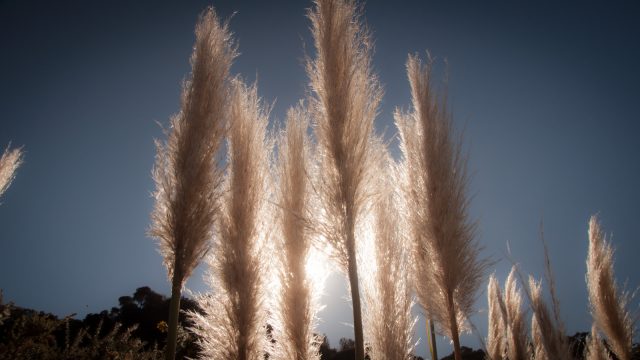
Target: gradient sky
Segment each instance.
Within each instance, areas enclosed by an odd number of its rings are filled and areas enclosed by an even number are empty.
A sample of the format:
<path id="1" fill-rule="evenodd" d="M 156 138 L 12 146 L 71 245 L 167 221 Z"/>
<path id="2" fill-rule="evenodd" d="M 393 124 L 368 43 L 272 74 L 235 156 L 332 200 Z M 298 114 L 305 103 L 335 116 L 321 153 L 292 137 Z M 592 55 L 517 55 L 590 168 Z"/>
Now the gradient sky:
<path id="1" fill-rule="evenodd" d="M 212 3 L 224 19 L 237 12 L 230 22 L 242 52 L 232 70 L 253 82 L 257 77 L 260 95 L 274 104 L 272 122 L 281 122 L 288 107 L 304 97 L 308 82 L 303 67 L 304 54 L 313 52 L 305 11 L 309 1 L 58 1 L 0 0 L 0 145 L 25 146 L 25 162 L 0 204 L 0 285 L 8 302 L 61 315 L 101 311 L 117 305 L 117 298 L 145 285 L 168 295 L 169 285 L 154 241 L 147 237 L 154 185 L 150 175 L 155 153 L 153 139 L 163 136 L 160 128 L 179 107 L 180 83 L 190 69 L 188 61 L 194 39 L 193 28 L 199 13 Z M 505 256 L 508 246 L 524 272 L 543 277 L 542 247 L 539 236 L 542 221 L 554 268 L 562 312 L 569 333 L 588 330 L 590 325 L 584 277 L 587 246 L 587 222 L 590 214 L 599 213 L 606 231 L 613 235 L 617 277 L 634 288 L 640 284 L 638 268 L 640 203 L 640 69 L 640 7 L 629 2 L 598 2 L 392 1 L 369 0 L 364 11 L 377 43 L 373 63 L 386 92 L 376 126 L 391 137 L 396 133 L 391 116 L 396 107 L 408 108 L 410 101 L 404 66 L 408 52 L 429 52 L 440 61 L 436 70 L 443 74 L 442 58 L 448 61 L 450 102 L 456 126 L 463 128 L 473 175 L 471 216 L 479 221 L 479 239 L 486 255 L 498 261 L 494 270 L 502 282 L 511 266 Z M 328 279 L 320 329 L 336 346 L 339 337 L 352 337 L 351 312 L 343 279 L 336 274 Z M 485 291 L 478 295 L 480 314 L 472 319 L 484 337 L 486 332 Z M 201 268 L 188 283 L 188 289 L 205 291 Z M 449 341 L 439 337 L 440 354 L 450 353 Z M 463 344 L 478 347 L 475 335 L 463 337 Z M 421 340 L 416 353 L 426 357 L 425 342 Z M 423 339 L 424 321 L 416 325 Z"/>

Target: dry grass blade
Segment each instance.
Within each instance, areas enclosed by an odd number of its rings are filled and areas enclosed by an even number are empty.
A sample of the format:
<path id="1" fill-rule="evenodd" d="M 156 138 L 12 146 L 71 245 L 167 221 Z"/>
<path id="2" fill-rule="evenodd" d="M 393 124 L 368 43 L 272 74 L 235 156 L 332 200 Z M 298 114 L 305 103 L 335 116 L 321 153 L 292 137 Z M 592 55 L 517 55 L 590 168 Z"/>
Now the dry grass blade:
<path id="1" fill-rule="evenodd" d="M 362 220 L 362 215 L 372 194 L 375 154 L 372 150 L 372 138 L 374 121 L 382 93 L 376 77 L 371 71 L 371 41 L 361 22 L 355 3 L 350 0 L 316 0 L 308 15 L 311 20 L 317 57 L 308 61 L 307 70 L 311 83 L 312 96 L 309 101 L 318 142 L 319 162 L 321 176 L 317 188 L 322 200 L 323 210 L 319 215 L 316 227 L 331 247 L 336 258 L 349 277 L 354 315 L 354 325 L 356 345 L 356 359 L 362 360 L 364 356 L 356 248 L 356 229 Z"/>
<path id="2" fill-rule="evenodd" d="M 613 250 L 602 232 L 597 217 L 592 216 L 589 223 L 589 248 L 587 260 L 587 273 L 586 277 L 592 316 L 597 327 L 606 337 L 613 351 L 620 360 L 630 360 L 632 353 L 633 329 L 633 322 L 632 317 L 626 308 L 628 297 L 624 292 L 620 293 L 615 282 L 613 267 Z"/>
<path id="3" fill-rule="evenodd" d="M 7 147 L 0 158 L 0 195 L 1 197 L 11 184 L 15 176 L 17 168 L 22 164 L 23 154 L 21 148 L 11 149 Z"/>
<path id="4" fill-rule="evenodd" d="M 265 287 L 267 260 L 266 245 L 268 236 L 270 179 L 269 174 L 270 142 L 265 134 L 269 116 L 262 106 L 255 87 L 248 87 L 237 79 L 233 85 L 230 107 L 230 122 L 228 134 L 228 170 L 224 199 L 216 244 L 216 254 L 208 258 L 210 269 L 207 279 L 215 294 L 198 295 L 197 300 L 205 315 L 191 314 L 194 324 L 193 330 L 200 338 L 201 358 L 263 360 L 267 348 L 266 333 L 267 316 Z"/>
<path id="5" fill-rule="evenodd" d="M 408 114 L 396 113 L 396 123 L 400 131 L 402 152 L 405 159 L 407 184 L 405 191 L 411 234 L 414 244 L 416 290 L 418 301 L 432 319 L 436 321 L 442 331 L 453 340 L 456 359 L 460 360 L 459 332 L 465 325 L 465 319 L 472 313 L 476 295 L 488 266 L 488 262 L 479 258 L 480 247 L 474 238 L 475 224 L 468 221 L 467 211 L 468 207 L 466 158 L 462 153 L 460 144 L 454 140 L 451 118 L 446 110 L 446 101 L 440 102 L 432 90 L 430 79 L 430 64 L 423 65 L 417 57 L 410 56 L 406 65 L 412 93 L 413 111 Z"/>
<path id="6" fill-rule="evenodd" d="M 278 249 L 280 266 L 279 275 L 281 290 L 276 296 L 276 320 L 274 327 L 275 350 L 273 354 L 273 359 L 287 359 L 308 360 L 319 359 L 319 347 L 322 341 L 314 333 L 319 307 L 319 286 L 323 279 L 314 279 L 306 267 L 312 255 L 312 235 L 306 225 L 305 219 L 309 218 L 312 209 L 311 196 L 310 175 L 312 171 L 312 163 L 311 144 L 307 132 L 309 124 L 309 114 L 301 103 L 298 107 L 289 110 L 285 129 L 280 138 L 278 145 L 279 158 L 278 165 L 278 172 L 280 184 L 278 195 L 278 222 L 280 226 Z"/>

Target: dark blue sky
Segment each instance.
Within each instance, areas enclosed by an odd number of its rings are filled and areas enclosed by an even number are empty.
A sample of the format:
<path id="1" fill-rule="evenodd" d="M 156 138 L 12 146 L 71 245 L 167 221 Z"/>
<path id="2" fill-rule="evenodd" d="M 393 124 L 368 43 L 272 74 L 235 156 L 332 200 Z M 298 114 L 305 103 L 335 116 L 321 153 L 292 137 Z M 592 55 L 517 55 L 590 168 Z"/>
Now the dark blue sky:
<path id="1" fill-rule="evenodd" d="M 563 317 L 570 333 L 590 329 L 584 278 L 588 216 L 598 212 L 616 247 L 616 274 L 633 288 L 640 284 L 638 269 L 640 182 L 640 88 L 640 8 L 630 2 L 562 2 L 386 1 L 370 0 L 364 10 L 376 42 L 374 65 L 387 92 L 377 122 L 378 130 L 395 135 L 391 112 L 398 106 L 407 108 L 410 100 L 404 65 L 408 53 L 429 51 L 438 59 L 448 59 L 450 103 L 457 126 L 464 129 L 473 174 L 471 215 L 479 221 L 479 236 L 486 255 L 501 260 L 494 269 L 502 281 L 511 264 L 503 258 L 509 241 L 513 256 L 527 273 L 543 276 L 539 227 L 542 220 L 555 271 Z M 61 315 L 101 311 L 116 305 L 116 299 L 144 285 L 168 294 L 169 286 L 155 243 L 145 235 L 152 206 L 150 173 L 155 155 L 153 139 L 162 136 L 158 122 L 166 124 L 179 107 L 180 82 L 188 72 L 196 16 L 211 2 L 117 1 L 60 1 L 0 0 L 0 144 L 25 145 L 25 162 L 0 204 L 0 285 L 8 301 Z M 258 78 L 260 95 L 274 104 L 273 122 L 283 118 L 287 108 L 305 95 L 307 80 L 303 66 L 305 47 L 312 52 L 305 10 L 309 1 L 229 1 L 212 2 L 224 18 L 237 11 L 230 24 L 242 52 L 232 70 L 250 80 Z M 345 324 L 351 316 L 342 279 L 333 275 L 329 280 L 320 330 L 329 334 L 333 344 L 353 331 Z M 199 271 L 187 285 L 192 290 L 205 290 Z M 473 319 L 484 335 L 486 326 L 485 312 Z M 478 299 L 479 310 L 487 307 L 483 292 Z M 462 343 L 478 346 L 472 335 Z M 440 339 L 443 354 L 448 351 L 447 341 Z M 419 334 L 423 334 L 424 322 L 418 322 Z M 417 353 L 426 354 L 423 341 Z"/>

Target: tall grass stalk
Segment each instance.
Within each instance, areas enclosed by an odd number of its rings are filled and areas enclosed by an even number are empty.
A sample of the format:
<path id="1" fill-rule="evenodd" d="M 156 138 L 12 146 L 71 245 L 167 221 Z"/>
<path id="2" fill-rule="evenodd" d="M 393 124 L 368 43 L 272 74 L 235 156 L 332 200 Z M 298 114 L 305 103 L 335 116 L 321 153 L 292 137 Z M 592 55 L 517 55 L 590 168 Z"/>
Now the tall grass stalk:
<path id="1" fill-rule="evenodd" d="M 277 296 L 277 319 L 274 325 L 275 350 L 273 354 L 273 359 L 319 360 L 319 347 L 322 341 L 314 332 L 319 308 L 319 288 L 323 279 L 315 279 L 307 267 L 313 255 L 312 234 L 306 224 L 306 219 L 312 216 L 311 181 L 313 170 L 311 143 L 307 133 L 309 125 L 309 114 L 301 103 L 298 107 L 290 109 L 287 115 L 286 127 L 278 142 L 278 167 L 277 172 L 279 177 L 278 204 L 278 218 L 280 227 L 278 248 L 279 260 L 279 275 L 281 290 Z"/>
<path id="2" fill-rule="evenodd" d="M 396 166 L 381 141 L 380 148 L 385 153 L 384 160 L 379 169 L 381 200 L 376 203 L 372 216 L 373 246 L 375 252 L 369 261 L 375 263 L 368 271 L 370 275 L 364 282 L 366 311 L 364 317 L 367 330 L 367 341 L 370 347 L 369 357 L 373 359 L 402 360 L 410 359 L 413 348 L 413 331 L 416 319 L 411 313 L 413 302 L 410 278 L 410 252 L 407 248 L 399 211 L 402 205 L 396 189 L 398 181 L 395 175 Z"/>
<path id="3" fill-rule="evenodd" d="M 192 330 L 199 336 L 202 349 L 201 359 L 263 360 L 267 346 L 267 300 L 265 285 L 269 253 L 266 252 L 269 233 L 269 206 L 270 181 L 269 166 L 271 143 L 266 134 L 268 115 L 257 95 L 256 86 L 248 87 L 237 79 L 233 83 L 230 107 L 228 138 L 228 171 L 224 188 L 225 192 L 215 245 L 216 253 L 207 258 L 210 268 L 206 278 L 214 293 L 200 295 L 195 298 L 203 311 L 203 315 L 196 313 L 189 314 L 194 323 Z"/>
<path id="4" fill-rule="evenodd" d="M 468 198 L 466 194 L 467 179 L 466 158 L 462 153 L 461 146 L 454 138 L 451 118 L 446 109 L 446 100 L 440 101 L 433 92 L 430 82 L 430 64 L 423 65 L 417 57 L 409 56 L 407 70 L 412 93 L 413 111 L 407 115 L 396 111 L 396 121 L 401 137 L 401 149 L 405 160 L 407 181 L 405 189 L 409 216 L 411 238 L 414 244 L 415 284 L 418 301 L 428 315 L 453 342 L 456 360 L 461 360 L 459 332 L 465 325 L 465 320 L 472 312 L 476 295 L 488 265 L 486 261 L 479 258 L 480 247 L 474 237 L 475 225 L 467 219 Z"/>
<path id="5" fill-rule="evenodd" d="M 605 335 L 607 340 L 618 359 L 623 360 L 631 360 L 632 352 L 633 330 L 633 318 L 627 310 L 628 295 L 624 292 L 620 293 L 615 280 L 613 266 L 613 249 L 602 232 L 597 216 L 592 216 L 589 222 L 589 244 L 587 262 L 587 272 L 586 277 L 592 316 L 595 324 L 592 335 L 597 337 L 597 329 Z"/>
<path id="6" fill-rule="evenodd" d="M 23 154 L 21 148 L 11 149 L 7 147 L 0 158 L 0 195 L 1 197 L 11 184 L 15 176 L 17 168 L 22 164 L 23 158 Z"/>
<path id="7" fill-rule="evenodd" d="M 315 130 L 318 143 L 320 175 L 318 189 L 323 205 L 323 211 L 319 215 L 318 228 L 329 245 L 333 248 L 335 257 L 348 275 L 353 309 L 356 360 L 364 360 L 364 348 L 357 259 L 356 255 L 358 238 L 356 231 L 371 195 L 370 190 L 374 177 L 374 155 L 372 141 L 374 121 L 382 93 L 376 77 L 371 71 L 371 40 L 360 19 L 356 4 L 351 0 L 316 0 L 308 15 L 311 20 L 316 56 L 307 62 L 307 71 L 310 78 L 312 95 L 309 102 L 315 123 Z"/>
<path id="8" fill-rule="evenodd" d="M 180 298 L 183 285 L 194 269 L 207 253 L 214 223 L 220 212 L 219 199 L 222 193 L 223 170 L 218 166 L 217 154 L 223 139 L 226 123 L 228 95 L 228 73 L 236 52 L 226 24 L 222 25 L 211 7 L 201 15 L 195 29 L 196 41 L 191 59 L 192 73 L 183 86 L 180 112 L 171 119 L 171 128 L 166 142 L 157 142 L 157 156 L 153 176 L 156 184 L 155 203 L 150 234 L 158 240 L 160 251 L 172 282 L 172 293 L 169 318 L 169 328 L 166 351 L 166 359 L 173 359 L 175 354 Z"/>

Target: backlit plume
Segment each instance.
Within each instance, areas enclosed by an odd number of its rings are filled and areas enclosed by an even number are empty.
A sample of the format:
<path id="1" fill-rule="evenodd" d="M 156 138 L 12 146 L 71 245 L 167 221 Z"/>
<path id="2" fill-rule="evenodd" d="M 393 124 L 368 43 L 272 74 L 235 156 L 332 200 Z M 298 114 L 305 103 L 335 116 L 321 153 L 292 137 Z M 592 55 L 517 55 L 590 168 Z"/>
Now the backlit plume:
<path id="1" fill-rule="evenodd" d="M 407 114 L 396 112 L 396 123 L 400 133 L 406 181 L 404 194 L 406 198 L 410 237 L 413 243 L 415 274 L 415 285 L 418 301 L 428 315 L 453 342 L 456 360 L 461 360 L 459 333 L 465 326 L 465 319 L 472 313 L 476 295 L 488 264 L 479 258 L 480 247 L 474 237 L 474 223 L 470 222 L 467 215 L 468 201 L 466 190 L 468 179 L 466 167 L 466 159 L 454 137 L 451 118 L 446 109 L 446 101 L 438 99 L 431 86 L 430 64 L 424 65 L 416 56 L 408 56 L 407 71 L 412 93 L 413 111 Z"/>
<path id="2" fill-rule="evenodd" d="M 268 251 L 267 242 L 270 232 L 269 194 L 271 194 L 269 168 L 271 142 L 267 137 L 266 131 L 268 116 L 257 95 L 256 86 L 248 87 L 237 78 L 233 83 L 233 89 L 230 101 L 230 112 L 228 138 L 228 171 L 225 184 L 224 200 L 215 243 L 215 254 L 208 257 L 209 269 L 206 278 L 212 293 L 200 295 L 196 298 L 205 315 L 190 313 L 194 324 L 193 330 L 200 338 L 203 359 L 263 360 L 267 348 L 267 298 L 265 286 L 270 256 Z"/>
<path id="3" fill-rule="evenodd" d="M 171 118 L 171 127 L 167 132 L 167 142 L 156 141 L 157 155 L 153 175 L 156 185 L 155 206 L 151 215 L 152 223 L 149 232 L 157 240 L 172 286 L 168 336 L 166 350 L 166 360 L 172 360 L 175 355 L 178 316 L 182 287 L 194 269 L 209 251 L 214 223 L 220 217 L 220 200 L 222 193 L 223 170 L 218 164 L 218 152 L 223 140 L 227 119 L 229 92 L 229 70 L 236 53 L 226 25 L 221 24 L 211 7 L 201 15 L 195 30 L 196 40 L 191 58 L 192 74 L 183 84 L 180 112 Z"/>
<path id="4" fill-rule="evenodd" d="M 367 244 L 374 251 L 363 262 L 363 267 L 368 275 L 363 279 L 364 287 L 366 336 L 370 349 L 369 356 L 373 359 L 400 360 L 411 359 L 411 352 L 414 348 L 413 331 L 417 319 L 411 314 L 413 303 L 412 289 L 410 279 L 410 250 L 406 245 L 406 239 L 402 231 L 402 201 L 397 190 L 396 165 L 380 141 L 379 149 L 384 155 L 379 170 L 380 186 L 379 190 L 380 200 L 376 204 L 370 217 L 373 236 Z M 366 266 L 372 262 L 374 266 Z"/>
<path id="5" fill-rule="evenodd" d="M 322 270 L 316 268 L 319 264 L 312 263 L 319 254 L 312 248 L 313 234 L 308 227 L 306 220 L 313 216 L 311 178 L 314 174 L 310 139 L 307 134 L 309 123 L 309 114 L 301 103 L 298 107 L 290 109 L 287 115 L 286 127 L 279 140 L 278 147 L 279 158 L 277 172 L 279 180 L 277 217 L 280 231 L 277 238 L 278 272 L 280 291 L 276 296 L 275 306 L 276 310 L 273 336 L 275 340 L 273 359 L 319 360 L 320 338 L 314 334 L 319 308 L 319 295 L 324 279 L 320 278 Z"/>
<path id="6" fill-rule="evenodd" d="M 615 281 L 613 266 L 613 251 L 602 231 L 596 216 L 592 216 L 589 222 L 589 248 L 587 260 L 587 273 L 586 277 L 592 316 L 595 324 L 593 336 L 597 336 L 597 330 L 601 331 L 605 336 L 613 351 L 620 360 L 631 360 L 633 333 L 633 324 L 632 317 L 626 308 L 628 296 L 624 293 L 620 293 Z"/>
<path id="7" fill-rule="evenodd" d="M 311 20 L 316 54 L 315 58 L 308 60 L 307 71 L 311 84 L 310 110 L 315 124 L 315 132 L 318 143 L 319 173 L 317 188 L 324 209 L 317 213 L 316 228 L 332 249 L 337 261 L 349 278 L 353 309 L 356 352 L 356 360 L 364 360 L 364 350 L 356 244 L 359 239 L 358 230 L 371 195 L 375 164 L 372 140 L 374 121 L 382 93 L 376 77 L 371 71 L 371 41 L 361 22 L 355 2 L 349 0 L 316 0 L 308 15 Z"/>

